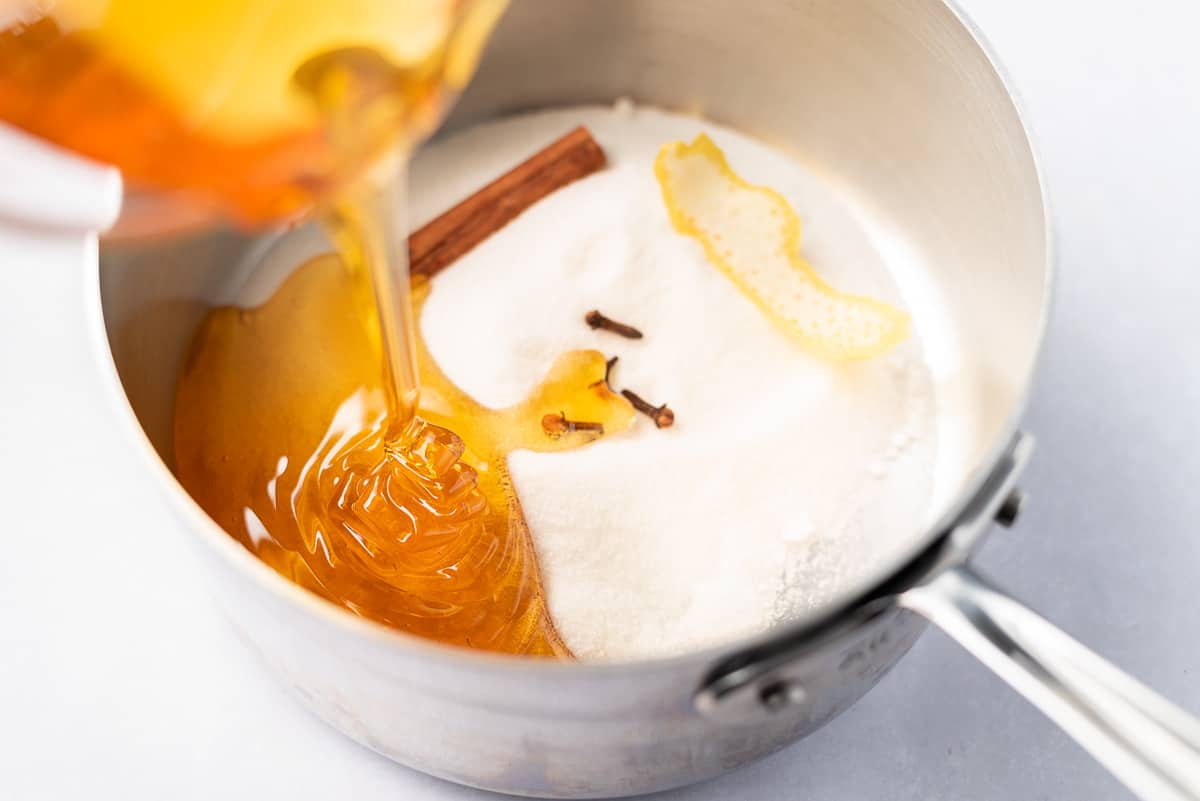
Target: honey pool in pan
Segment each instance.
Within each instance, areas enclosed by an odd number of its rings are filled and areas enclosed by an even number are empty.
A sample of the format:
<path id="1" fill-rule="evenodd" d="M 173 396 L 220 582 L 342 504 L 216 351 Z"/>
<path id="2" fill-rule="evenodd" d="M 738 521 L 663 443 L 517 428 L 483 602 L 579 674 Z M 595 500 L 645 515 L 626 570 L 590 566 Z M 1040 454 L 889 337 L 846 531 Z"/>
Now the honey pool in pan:
<path id="1" fill-rule="evenodd" d="M 203 324 L 179 384 L 175 422 L 177 474 L 190 493 L 224 529 L 283 576 L 355 613 L 410 633 L 457 645 L 529 655 L 569 656 L 554 630 L 539 583 L 537 561 L 504 462 L 514 448 L 548 451 L 581 447 L 602 434 L 619 432 L 632 421 L 633 408 L 605 384 L 606 358 L 597 351 L 565 352 L 524 402 L 502 411 L 483 408 L 453 385 L 420 347 L 421 402 L 404 458 L 389 452 L 375 310 L 362 277 L 330 254 L 301 266 L 264 306 L 250 311 L 231 307 L 214 310 Z M 541 421 L 550 408 L 570 419 L 593 421 L 603 429 L 548 436 Z M 417 307 L 428 293 L 428 283 L 414 288 Z"/>

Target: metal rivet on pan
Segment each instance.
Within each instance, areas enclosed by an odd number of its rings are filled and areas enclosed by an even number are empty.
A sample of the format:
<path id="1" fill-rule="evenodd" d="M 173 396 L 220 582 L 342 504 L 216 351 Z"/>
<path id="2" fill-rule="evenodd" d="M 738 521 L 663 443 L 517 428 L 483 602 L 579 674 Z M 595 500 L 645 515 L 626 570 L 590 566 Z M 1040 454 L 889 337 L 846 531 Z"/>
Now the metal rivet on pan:
<path id="1" fill-rule="evenodd" d="M 1026 496 L 1020 489 L 1014 489 L 1005 500 L 997 511 L 995 517 L 996 522 L 1007 528 L 1012 526 L 1018 518 L 1025 502 Z"/>
<path id="2" fill-rule="evenodd" d="M 805 692 L 799 684 L 793 681 L 781 680 L 768 685 L 760 691 L 760 700 L 764 707 L 771 711 L 779 711 L 791 705 L 797 704 L 803 701 L 805 697 Z"/>

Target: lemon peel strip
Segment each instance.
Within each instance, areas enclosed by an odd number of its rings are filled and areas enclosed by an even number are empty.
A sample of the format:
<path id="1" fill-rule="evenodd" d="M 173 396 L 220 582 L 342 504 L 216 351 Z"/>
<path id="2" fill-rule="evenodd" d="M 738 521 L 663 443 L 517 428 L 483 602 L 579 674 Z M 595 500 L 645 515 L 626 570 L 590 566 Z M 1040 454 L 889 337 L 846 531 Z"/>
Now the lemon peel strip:
<path id="1" fill-rule="evenodd" d="M 786 199 L 770 188 L 749 184 L 732 170 L 720 148 L 704 133 L 689 144 L 679 141 L 663 145 L 655 161 L 655 172 L 671 222 L 677 231 L 701 243 L 709 260 L 778 325 L 811 354 L 833 361 L 863 360 L 882 355 L 909 337 L 910 319 L 906 312 L 876 299 L 840 292 L 825 283 L 800 253 L 801 220 Z"/>

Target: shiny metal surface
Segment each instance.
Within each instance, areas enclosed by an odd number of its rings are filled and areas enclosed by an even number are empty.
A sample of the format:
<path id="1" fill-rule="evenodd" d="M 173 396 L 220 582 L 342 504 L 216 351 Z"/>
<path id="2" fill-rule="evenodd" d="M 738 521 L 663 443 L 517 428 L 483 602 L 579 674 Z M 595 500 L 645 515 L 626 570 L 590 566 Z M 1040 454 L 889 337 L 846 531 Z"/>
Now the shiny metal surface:
<path id="1" fill-rule="evenodd" d="M 908 591 L 901 598 L 901 605 L 932 620 L 1059 725 L 1134 792 L 1146 801 L 1198 801 L 1200 797 L 1200 723 L 1051 625 L 964 565 L 942 572 L 928 584 Z"/>
<path id="2" fill-rule="evenodd" d="M 701 112 L 790 151 L 850 201 L 890 262 L 923 270 L 954 315 L 954 329 L 973 360 L 962 367 L 961 390 L 978 403 L 978 470 L 963 485 L 976 489 L 1006 452 L 1036 360 L 1048 298 L 1049 235 L 1039 176 L 1022 122 L 1003 81 L 969 28 L 940 0 L 764 0 L 749 5 L 706 0 L 516 0 L 449 126 L 458 126 L 508 111 L 629 96 L 639 102 Z M 771 714 L 737 722 L 700 713 L 693 704 L 695 691 L 729 655 L 755 646 L 750 642 L 657 662 L 604 666 L 535 663 L 439 647 L 356 619 L 295 587 L 258 562 L 211 522 L 170 476 L 170 419 L 175 379 L 197 322 L 238 269 L 254 259 L 255 243 L 236 236 L 217 235 L 105 251 L 99 276 L 107 336 L 129 407 L 142 425 L 132 436 L 215 576 L 218 599 L 246 640 L 314 712 L 361 742 L 407 765 L 466 784 L 530 796 L 589 797 L 642 793 L 704 779 L 763 756 L 810 732 L 854 702 L 910 647 L 924 626 L 919 617 L 891 603 L 849 608 L 838 617 L 854 622 L 817 639 L 819 620 L 799 621 L 786 634 L 813 645 L 788 659 L 787 684 L 761 688 Z M 973 496 L 966 491 L 944 521 L 878 572 L 881 582 L 930 547 Z"/>

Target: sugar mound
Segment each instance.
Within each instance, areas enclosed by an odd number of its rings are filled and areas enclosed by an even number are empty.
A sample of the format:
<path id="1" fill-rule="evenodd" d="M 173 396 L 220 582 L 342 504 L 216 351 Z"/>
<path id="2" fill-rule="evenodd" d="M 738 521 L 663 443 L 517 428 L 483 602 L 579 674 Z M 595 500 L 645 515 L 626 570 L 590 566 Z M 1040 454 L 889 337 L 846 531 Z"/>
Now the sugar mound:
<path id="1" fill-rule="evenodd" d="M 936 452 L 932 379 L 916 335 L 880 358 L 836 365 L 807 354 L 706 258 L 700 244 L 674 231 L 655 180 L 653 162 L 662 144 L 707 132 L 746 181 L 770 186 L 787 199 L 805 222 L 804 254 L 832 286 L 904 307 L 899 291 L 868 237 L 834 194 L 794 161 L 742 135 L 694 118 L 629 106 L 573 108 L 513 117 L 477 127 L 427 147 L 412 166 L 412 224 L 420 225 L 577 124 L 588 126 L 609 155 L 610 168 L 546 198 L 435 279 L 420 325 L 431 352 L 451 379 L 485 405 L 500 407 L 520 400 L 561 352 L 592 347 L 620 357 L 612 382 L 677 411 L 676 426 L 661 431 L 641 416 L 630 431 L 577 451 L 555 454 L 513 453 L 509 464 L 536 546 L 552 615 L 567 645 L 582 660 L 628 660 L 671 655 L 752 634 L 827 601 L 875 566 L 880 554 L 913 537 L 926 520 Z M 646 338 L 632 342 L 583 325 L 583 315 L 592 308 L 642 329 Z"/>

